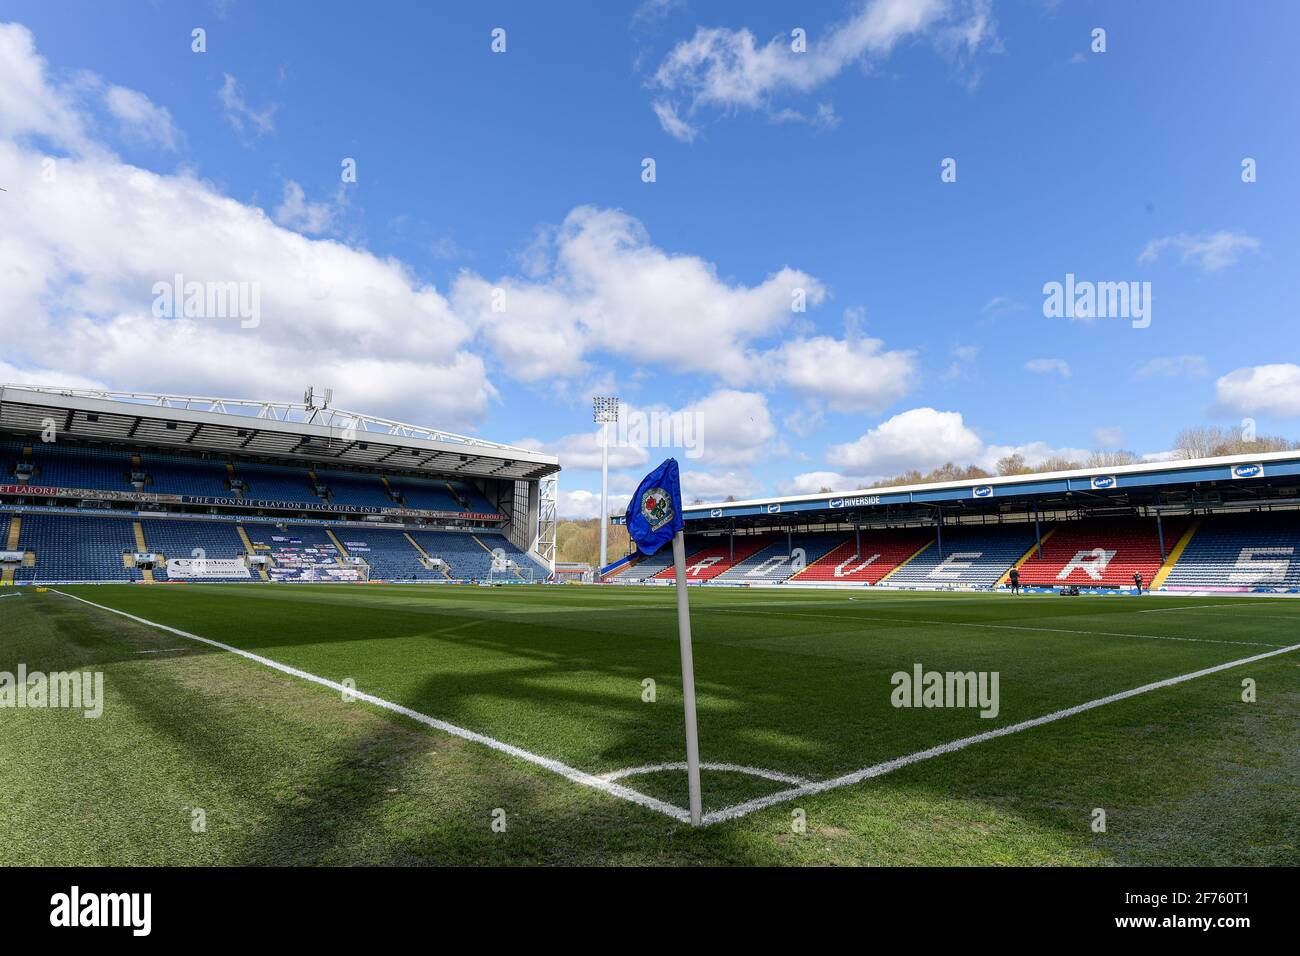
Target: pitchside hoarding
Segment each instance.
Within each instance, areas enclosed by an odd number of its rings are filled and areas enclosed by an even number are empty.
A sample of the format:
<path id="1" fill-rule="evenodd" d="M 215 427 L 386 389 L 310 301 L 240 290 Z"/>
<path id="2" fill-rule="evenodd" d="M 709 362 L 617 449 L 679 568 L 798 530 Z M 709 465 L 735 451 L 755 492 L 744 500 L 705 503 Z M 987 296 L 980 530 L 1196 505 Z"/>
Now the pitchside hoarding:
<path id="1" fill-rule="evenodd" d="M 331 504 L 324 502 L 306 502 L 243 498 L 165 494 L 128 491 L 65 488 L 50 486 L 22 485 L 0 485 L 0 494 L 52 498 L 59 497 L 92 500 L 182 504 L 206 506 L 303 511 L 337 514 L 365 514 L 420 518 L 501 521 L 505 520 L 502 515 L 494 513 L 431 510 Z"/>

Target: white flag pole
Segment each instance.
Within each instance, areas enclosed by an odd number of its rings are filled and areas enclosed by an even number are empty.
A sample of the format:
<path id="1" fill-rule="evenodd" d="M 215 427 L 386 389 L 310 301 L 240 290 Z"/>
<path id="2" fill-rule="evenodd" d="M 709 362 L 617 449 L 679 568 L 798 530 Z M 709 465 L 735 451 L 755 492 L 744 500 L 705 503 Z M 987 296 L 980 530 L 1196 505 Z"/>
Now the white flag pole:
<path id="1" fill-rule="evenodd" d="M 693 825 L 700 826 L 702 815 L 702 801 L 700 777 L 698 736 L 691 636 L 684 542 L 684 531 L 677 531 L 672 540 L 677 596 L 680 648 L 685 717 L 690 816 Z"/>

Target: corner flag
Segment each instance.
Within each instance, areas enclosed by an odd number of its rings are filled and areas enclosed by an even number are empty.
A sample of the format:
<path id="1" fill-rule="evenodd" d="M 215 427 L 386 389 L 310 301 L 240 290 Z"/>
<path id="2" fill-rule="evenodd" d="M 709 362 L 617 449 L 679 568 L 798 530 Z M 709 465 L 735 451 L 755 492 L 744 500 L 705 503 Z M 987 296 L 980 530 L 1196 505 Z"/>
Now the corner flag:
<path id="1" fill-rule="evenodd" d="M 690 815 L 692 825 L 701 825 L 702 811 L 698 738 L 688 595 L 685 570 L 684 525 L 681 504 L 679 469 L 675 459 L 669 458 L 643 479 L 629 503 L 625 518 L 629 534 L 642 554 L 653 555 L 671 540 L 674 559 L 685 719 Z"/>
<path id="2" fill-rule="evenodd" d="M 643 479 L 629 503 L 625 518 L 629 534 L 641 553 L 648 556 L 654 554 L 683 530 L 684 522 L 681 511 L 679 468 L 675 459 L 669 458 Z"/>

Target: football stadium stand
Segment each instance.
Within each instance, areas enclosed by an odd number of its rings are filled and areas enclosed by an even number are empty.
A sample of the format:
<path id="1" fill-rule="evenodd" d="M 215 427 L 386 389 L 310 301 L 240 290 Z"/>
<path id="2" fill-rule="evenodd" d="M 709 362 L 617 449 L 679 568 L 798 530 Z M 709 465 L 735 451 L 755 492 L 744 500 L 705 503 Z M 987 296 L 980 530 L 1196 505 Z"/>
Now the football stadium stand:
<path id="1" fill-rule="evenodd" d="M 17 567 L 15 581 L 71 582 L 80 581 L 143 581 L 143 574 L 128 559 L 136 550 L 131 522 L 109 517 L 46 513 L 23 514 L 18 549 L 35 554 L 34 565 Z"/>
<path id="2" fill-rule="evenodd" d="M 1154 519 L 1115 518 L 1111 519 L 1089 519 L 1057 526 L 1049 537 L 1044 540 L 1040 554 L 1034 555 L 1019 568 L 1021 584 L 1055 586 L 1067 585 L 1133 587 L 1135 573 L 1141 573 L 1144 587 L 1150 585 L 1164 562 L 1158 528 Z M 1187 525 L 1185 521 L 1166 519 L 1163 524 L 1167 553 Z"/>
<path id="3" fill-rule="evenodd" d="M 542 453 L 331 408 L 307 395 L 301 404 L 2 385 L 0 403 L 0 586 L 64 582 L 329 581 L 454 582 L 547 580 L 554 571 L 558 460 Z M 1003 586 L 1012 567 L 1026 587 L 1119 591 L 1132 589 L 1135 572 L 1150 590 L 1300 594 L 1300 450 L 912 485 L 684 507 L 688 577 L 693 584 L 988 589 Z M 671 548 L 652 557 L 619 562 L 604 571 L 611 582 L 672 584 Z"/>
<path id="4" fill-rule="evenodd" d="M 851 535 L 846 540 L 840 539 L 833 548 L 791 579 L 800 583 L 853 583 L 876 584 L 900 566 L 934 544 L 935 537 L 929 530 L 915 529 L 901 529 L 889 531 L 861 531 L 857 536 Z"/>
<path id="5" fill-rule="evenodd" d="M 451 578 L 465 580 L 485 580 L 493 576 L 494 550 L 500 550 L 508 561 L 523 565 L 527 556 L 501 534 L 471 534 L 460 532 L 417 531 L 411 533 L 411 537 L 431 556 L 439 558 L 447 563 Z M 511 575 L 517 578 L 521 575 Z"/>
<path id="6" fill-rule="evenodd" d="M 173 494 L 212 496 L 230 496 L 231 492 L 228 483 L 228 470 L 225 463 L 172 456 L 141 454 L 139 458 L 139 468 L 147 477 L 142 490 Z"/>
<path id="7" fill-rule="evenodd" d="M 242 564 L 247 550 L 234 523 L 222 521 L 188 521 L 144 518 L 139 523 L 148 552 L 162 557 L 166 562 L 179 561 L 186 562 L 187 569 L 192 563 L 211 559 L 218 562 L 238 561 Z M 255 577 L 246 571 L 225 575 L 218 573 L 215 567 L 199 570 L 203 580 L 249 580 Z M 155 580 L 169 580 L 167 566 L 159 564 L 153 570 Z"/>
<path id="8" fill-rule="evenodd" d="M 717 576 L 718 582 L 769 583 L 779 583 L 787 580 L 816 561 L 841 543 L 843 536 L 839 534 L 815 533 L 801 533 L 795 535 L 783 536 L 776 542 L 746 558 L 740 560 Z"/>
<path id="9" fill-rule="evenodd" d="M 734 541 L 734 548 L 727 538 L 717 538 L 688 556 L 686 563 L 686 578 L 688 582 L 700 582 L 712 580 L 737 564 L 765 549 L 775 541 L 771 535 L 737 537 Z M 656 575 L 656 579 L 671 580 L 675 577 L 675 569 L 668 567 Z"/>
<path id="10" fill-rule="evenodd" d="M 887 584 L 895 586 L 921 586 L 925 587 L 970 586 L 992 587 L 1013 564 L 1022 557 L 1035 542 L 1035 533 L 1032 525 L 981 526 L 944 528 L 941 546 L 938 540 L 889 576 Z"/>
<path id="11" fill-rule="evenodd" d="M 1202 519 L 1192 528 L 1181 552 L 1163 584 L 1169 590 L 1249 590 L 1256 587 L 1300 588 L 1300 511 L 1257 514 L 1212 516 Z"/>
<path id="12" fill-rule="evenodd" d="M 317 504 L 322 500 L 312 488 L 308 472 L 304 469 L 286 468 L 256 464 L 236 464 L 236 473 L 246 486 L 244 497 L 254 499 Z"/>

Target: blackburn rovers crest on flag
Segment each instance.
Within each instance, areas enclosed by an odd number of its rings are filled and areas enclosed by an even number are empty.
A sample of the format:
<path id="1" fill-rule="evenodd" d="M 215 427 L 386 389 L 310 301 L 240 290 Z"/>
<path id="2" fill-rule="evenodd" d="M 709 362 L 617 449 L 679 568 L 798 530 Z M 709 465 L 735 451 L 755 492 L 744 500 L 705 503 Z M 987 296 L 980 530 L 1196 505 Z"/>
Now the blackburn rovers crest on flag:
<path id="1" fill-rule="evenodd" d="M 674 534 L 683 528 L 678 463 L 671 457 L 648 475 L 640 484 L 628 505 L 626 523 L 630 536 L 642 554 L 652 555 L 671 540 Z"/>

